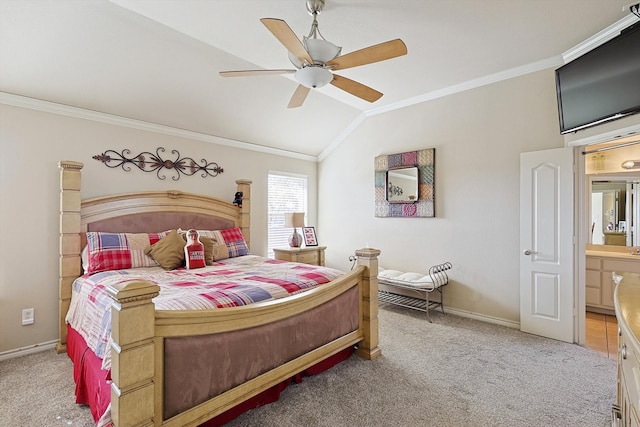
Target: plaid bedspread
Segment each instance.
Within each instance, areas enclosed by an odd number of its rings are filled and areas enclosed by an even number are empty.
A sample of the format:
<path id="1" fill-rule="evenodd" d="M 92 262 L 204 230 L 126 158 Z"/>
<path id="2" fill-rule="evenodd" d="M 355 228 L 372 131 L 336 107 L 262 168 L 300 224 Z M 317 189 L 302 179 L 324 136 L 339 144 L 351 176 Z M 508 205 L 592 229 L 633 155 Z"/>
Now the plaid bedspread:
<path id="1" fill-rule="evenodd" d="M 119 270 L 106 271 L 80 277 L 73 283 L 71 303 L 65 320 L 85 338 L 86 342 L 96 355 L 104 360 L 103 369 L 110 369 L 111 305 L 112 300 L 106 292 L 106 286 L 134 280 L 145 280 L 161 286 L 160 294 L 153 301 L 157 310 L 186 310 L 213 309 L 246 305 L 257 302 L 287 297 L 329 282 L 342 275 L 341 271 L 329 268 L 293 263 L 249 255 L 219 261 L 212 266 L 191 270 L 182 268 L 166 272 L 160 267 L 148 267 Z"/>

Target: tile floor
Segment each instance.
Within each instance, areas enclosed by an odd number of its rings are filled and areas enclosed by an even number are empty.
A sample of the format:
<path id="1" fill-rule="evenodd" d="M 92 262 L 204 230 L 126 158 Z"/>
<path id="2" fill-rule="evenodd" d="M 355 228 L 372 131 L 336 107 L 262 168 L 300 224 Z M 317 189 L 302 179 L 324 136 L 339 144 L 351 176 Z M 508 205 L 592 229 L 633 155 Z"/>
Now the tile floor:
<path id="1" fill-rule="evenodd" d="M 596 313 L 586 311 L 586 347 L 590 348 L 606 355 L 610 358 L 617 360 L 617 348 L 618 326 L 616 316 Z"/>

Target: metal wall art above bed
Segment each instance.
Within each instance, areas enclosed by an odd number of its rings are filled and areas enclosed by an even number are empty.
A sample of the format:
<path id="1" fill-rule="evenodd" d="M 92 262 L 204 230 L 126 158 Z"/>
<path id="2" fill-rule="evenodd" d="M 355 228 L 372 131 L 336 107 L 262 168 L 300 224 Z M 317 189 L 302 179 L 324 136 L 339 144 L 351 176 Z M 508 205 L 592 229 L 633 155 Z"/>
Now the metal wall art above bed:
<path id="1" fill-rule="evenodd" d="M 134 165 L 143 172 L 156 172 L 157 177 L 162 180 L 166 179 L 166 174 L 162 173 L 165 169 L 171 172 L 173 181 L 178 181 L 182 175 L 191 176 L 200 173 L 203 178 L 209 176 L 214 177 L 225 171 L 217 163 L 208 161 L 204 159 L 197 162 L 191 157 L 181 157 L 177 150 L 171 150 L 171 154 L 175 156 L 175 160 L 165 159 L 160 155 L 166 151 L 163 147 L 158 147 L 155 154 L 148 152 L 142 152 L 134 156 L 130 156 L 131 150 L 125 149 L 120 153 L 113 150 L 107 150 L 101 154 L 93 156 L 93 158 L 104 163 L 107 167 L 114 168 L 120 167 L 125 171 L 131 171 L 130 165 Z"/>
<path id="2" fill-rule="evenodd" d="M 435 217 L 435 199 L 434 195 L 435 183 L 435 148 L 426 149 L 388 155 L 382 155 L 375 158 L 375 217 Z"/>

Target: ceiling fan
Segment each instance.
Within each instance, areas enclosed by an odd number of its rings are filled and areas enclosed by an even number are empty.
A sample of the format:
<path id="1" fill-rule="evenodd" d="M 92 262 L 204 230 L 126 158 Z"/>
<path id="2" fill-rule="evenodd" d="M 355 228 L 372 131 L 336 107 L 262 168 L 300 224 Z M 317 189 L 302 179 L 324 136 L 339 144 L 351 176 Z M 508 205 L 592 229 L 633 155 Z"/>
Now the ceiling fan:
<path id="1" fill-rule="evenodd" d="M 325 0 L 306 0 L 307 9 L 313 17 L 313 22 L 308 36 L 304 36 L 302 43 L 284 20 L 272 18 L 262 18 L 261 21 L 289 52 L 289 58 L 295 69 L 221 71 L 220 75 L 224 77 L 232 77 L 283 74 L 293 74 L 299 84 L 289 103 L 287 108 L 293 108 L 301 106 L 312 88 L 321 88 L 329 83 L 353 95 L 369 102 L 373 102 L 379 99 L 383 94 L 365 85 L 334 73 L 335 70 L 341 70 L 377 62 L 401 56 L 407 54 L 407 48 L 403 41 L 399 39 L 392 40 L 355 51 L 345 55 L 340 55 L 341 48 L 326 40 L 318 28 L 317 16 L 324 8 Z"/>

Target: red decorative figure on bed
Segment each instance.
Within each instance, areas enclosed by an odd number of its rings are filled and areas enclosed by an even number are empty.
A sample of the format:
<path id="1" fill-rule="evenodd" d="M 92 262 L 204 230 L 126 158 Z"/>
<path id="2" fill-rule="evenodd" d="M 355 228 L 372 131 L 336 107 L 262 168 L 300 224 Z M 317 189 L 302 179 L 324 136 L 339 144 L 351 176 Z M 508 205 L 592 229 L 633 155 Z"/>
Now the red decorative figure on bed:
<path id="1" fill-rule="evenodd" d="M 185 246 L 185 260 L 187 269 L 192 269 L 205 267 L 206 264 L 204 252 L 204 246 L 199 240 L 199 233 L 194 229 L 189 229 L 187 233 L 187 242 Z"/>

